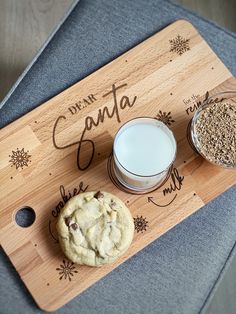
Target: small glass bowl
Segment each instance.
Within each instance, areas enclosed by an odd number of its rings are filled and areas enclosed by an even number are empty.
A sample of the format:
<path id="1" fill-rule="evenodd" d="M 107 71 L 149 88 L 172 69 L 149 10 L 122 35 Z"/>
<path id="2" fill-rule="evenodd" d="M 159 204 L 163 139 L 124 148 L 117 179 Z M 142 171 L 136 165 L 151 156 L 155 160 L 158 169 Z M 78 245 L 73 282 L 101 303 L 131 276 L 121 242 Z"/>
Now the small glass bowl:
<path id="1" fill-rule="evenodd" d="M 220 166 L 224 168 L 231 169 L 236 169 L 236 165 L 234 164 L 216 163 L 211 160 L 209 160 L 207 155 L 204 154 L 201 148 L 201 145 L 199 141 L 198 136 L 196 129 L 196 125 L 199 118 L 205 109 L 209 108 L 210 107 L 214 104 L 227 102 L 228 103 L 233 103 L 236 107 L 236 92 L 234 91 L 226 91 L 228 92 L 223 92 L 215 94 L 210 97 L 206 96 L 202 104 L 195 113 L 192 119 L 191 124 L 190 130 L 191 138 L 193 144 L 199 154 L 205 159 L 209 162 L 215 165 Z"/>

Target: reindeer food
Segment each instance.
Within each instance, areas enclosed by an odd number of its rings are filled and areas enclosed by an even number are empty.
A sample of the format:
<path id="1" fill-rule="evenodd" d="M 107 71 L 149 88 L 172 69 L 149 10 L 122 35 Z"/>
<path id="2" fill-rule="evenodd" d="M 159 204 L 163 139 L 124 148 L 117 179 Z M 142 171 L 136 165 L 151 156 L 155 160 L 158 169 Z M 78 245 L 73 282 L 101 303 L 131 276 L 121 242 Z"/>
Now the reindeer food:
<path id="1" fill-rule="evenodd" d="M 194 133 L 193 140 L 196 147 L 199 152 L 208 160 L 213 163 L 224 166 L 230 168 L 236 168 L 236 104 L 228 102 L 221 102 L 212 104 L 200 110 L 197 116 L 194 127 Z"/>

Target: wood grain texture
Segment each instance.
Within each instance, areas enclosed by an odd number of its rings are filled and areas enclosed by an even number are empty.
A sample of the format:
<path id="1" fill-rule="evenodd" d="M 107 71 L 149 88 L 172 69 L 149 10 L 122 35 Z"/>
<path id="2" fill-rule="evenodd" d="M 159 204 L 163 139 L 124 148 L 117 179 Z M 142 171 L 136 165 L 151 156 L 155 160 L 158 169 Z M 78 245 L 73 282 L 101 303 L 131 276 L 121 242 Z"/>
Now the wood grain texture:
<path id="1" fill-rule="evenodd" d="M 236 7 L 236 1 L 234 0 L 229 0 L 225 1 L 221 0 L 185 0 L 176 0 L 176 2 L 190 9 L 201 16 L 202 16 L 216 22 L 217 24 L 222 26 L 234 32 L 236 32 L 236 21 L 235 17 Z"/>
<path id="2" fill-rule="evenodd" d="M 0 3 L 0 80 L 0 102 L 16 80 L 33 58 L 35 54 L 46 40 L 53 29 L 58 23 L 73 2 L 73 0 L 1 0 Z"/>
<path id="3" fill-rule="evenodd" d="M 36 53 L 45 41 L 73 2 L 72 0 L 0 0 L 0 65 L 0 101 L 1 101 L 22 72 L 30 62 Z M 235 18 L 236 4 L 235 0 L 213 0 L 209 1 L 201 0 L 177 0 L 176 2 L 183 5 L 197 13 L 216 22 L 220 25 L 225 27 L 232 31 L 236 32 L 236 20 Z"/>
<path id="4" fill-rule="evenodd" d="M 0 151 L 0 184 L 1 188 L 0 215 L 0 243 L 16 268 L 27 287 L 40 307 L 49 311 L 55 310 L 83 291 L 116 267 L 228 188 L 236 181 L 236 172 L 216 167 L 205 161 L 193 151 L 187 140 L 186 134 L 188 124 L 193 114 L 196 101 L 203 98 L 207 90 L 210 94 L 236 88 L 235 79 L 190 23 L 181 19 L 107 65 L 0 131 L 0 145 L 4 145 L 5 149 Z M 141 219 L 141 230 L 136 229 L 134 240 L 128 252 L 114 264 L 98 268 L 72 265 L 63 255 L 56 240 L 55 225 L 57 215 L 69 196 L 87 188 L 89 190 L 106 190 L 115 194 L 128 204 L 134 219 Z M 140 196 L 128 194 L 114 186 L 108 175 L 107 168 L 114 136 L 121 124 L 137 116 L 157 116 L 161 111 L 170 114 L 174 121 L 171 126 L 178 142 L 178 154 L 172 175 L 163 187 L 149 194 Z M 36 221 L 32 226 L 26 229 L 18 227 L 14 219 L 15 211 L 25 206 L 30 206 L 36 211 Z M 171 49 L 179 34 L 182 48 L 184 40 L 186 50 Z M 83 133 L 84 136 L 78 162 L 78 146 Z M 83 172 L 77 167 L 85 167 L 92 156 L 91 163 Z M 14 154 L 20 154 L 25 163 L 20 158 L 15 163 Z M 26 265 L 29 260 L 33 262 L 31 266 Z M 134 106 L 128 106 L 128 99 Z"/>

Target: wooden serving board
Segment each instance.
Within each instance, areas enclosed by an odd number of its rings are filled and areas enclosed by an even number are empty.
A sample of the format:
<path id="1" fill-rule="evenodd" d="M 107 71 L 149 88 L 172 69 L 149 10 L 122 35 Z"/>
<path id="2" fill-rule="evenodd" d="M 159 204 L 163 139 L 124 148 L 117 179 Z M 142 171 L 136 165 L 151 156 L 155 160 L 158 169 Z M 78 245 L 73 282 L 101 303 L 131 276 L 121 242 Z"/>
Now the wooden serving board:
<path id="1" fill-rule="evenodd" d="M 191 148 L 186 135 L 188 124 L 194 112 L 208 90 L 212 95 L 216 92 L 236 89 L 236 82 L 231 73 L 217 57 L 192 25 L 186 21 L 179 20 L 81 81 L 0 131 L 0 243 L 40 308 L 51 311 L 60 307 L 104 276 L 126 260 L 217 196 L 236 182 L 236 172 L 216 167 L 205 161 Z M 128 205 L 133 215 L 136 229 L 133 243 L 127 253 L 114 264 L 97 268 L 73 265 L 63 255 L 58 245 L 55 224 L 59 212 L 69 197 L 82 191 L 103 189 L 117 195 Z M 114 135 L 123 123 L 137 116 L 149 116 L 164 120 L 173 131 L 178 141 L 177 159 L 170 177 L 162 187 L 151 193 L 144 195 L 133 195 L 120 190 L 111 180 L 109 167 Z M 36 219 L 32 226 L 24 229 L 15 223 L 15 213 L 24 206 L 31 206 L 36 214 Z"/>

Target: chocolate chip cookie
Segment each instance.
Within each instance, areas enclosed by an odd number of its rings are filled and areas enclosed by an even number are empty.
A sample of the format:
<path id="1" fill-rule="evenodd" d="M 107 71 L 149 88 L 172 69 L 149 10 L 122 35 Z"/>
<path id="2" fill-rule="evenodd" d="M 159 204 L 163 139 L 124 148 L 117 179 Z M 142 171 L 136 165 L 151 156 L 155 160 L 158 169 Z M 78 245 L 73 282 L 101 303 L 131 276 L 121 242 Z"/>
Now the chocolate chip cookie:
<path id="1" fill-rule="evenodd" d="M 110 193 L 97 191 L 99 192 L 88 192 L 82 193 L 70 199 L 61 212 L 57 224 L 57 229 L 59 237 L 59 242 L 64 253 L 72 262 L 79 264 L 83 264 L 91 266 L 99 266 L 113 262 L 125 252 L 129 247 L 132 241 L 134 232 L 134 226 L 133 219 L 129 210 L 121 200 Z"/>

